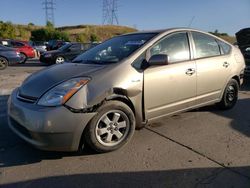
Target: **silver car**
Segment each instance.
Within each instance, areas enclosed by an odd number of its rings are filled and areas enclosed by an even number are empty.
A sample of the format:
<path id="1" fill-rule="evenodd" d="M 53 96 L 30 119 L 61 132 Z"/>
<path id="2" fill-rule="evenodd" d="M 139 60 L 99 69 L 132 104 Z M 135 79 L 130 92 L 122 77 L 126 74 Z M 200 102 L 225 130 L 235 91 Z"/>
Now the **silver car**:
<path id="1" fill-rule="evenodd" d="M 75 151 L 87 144 L 98 152 L 106 152 L 118 149 L 130 140 L 136 128 L 141 128 L 147 123 L 153 122 L 160 118 L 199 107 L 216 103 L 221 109 L 231 109 L 237 101 L 239 87 L 242 83 L 245 64 L 243 57 L 239 49 L 217 37 L 201 31 L 184 28 L 172 29 L 133 33 L 115 37 L 93 48 L 77 57 L 73 62 L 53 66 L 38 72 L 27 78 L 20 87 L 14 90 L 8 101 L 8 120 L 10 128 L 18 135 L 25 140 L 38 148 L 48 150 Z"/>

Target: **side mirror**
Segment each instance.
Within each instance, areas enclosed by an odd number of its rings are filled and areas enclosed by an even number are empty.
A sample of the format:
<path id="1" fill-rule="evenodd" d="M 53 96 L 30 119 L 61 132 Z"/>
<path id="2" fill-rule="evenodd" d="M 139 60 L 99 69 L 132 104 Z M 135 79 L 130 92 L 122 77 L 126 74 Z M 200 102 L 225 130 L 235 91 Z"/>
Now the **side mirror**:
<path id="1" fill-rule="evenodd" d="M 72 51 L 69 47 L 67 50 L 67 52 L 71 52 Z"/>
<path id="2" fill-rule="evenodd" d="M 151 57 L 148 62 L 150 66 L 159 65 L 168 65 L 169 61 L 169 56 L 164 54 L 159 54 L 155 55 L 151 56 Z"/>

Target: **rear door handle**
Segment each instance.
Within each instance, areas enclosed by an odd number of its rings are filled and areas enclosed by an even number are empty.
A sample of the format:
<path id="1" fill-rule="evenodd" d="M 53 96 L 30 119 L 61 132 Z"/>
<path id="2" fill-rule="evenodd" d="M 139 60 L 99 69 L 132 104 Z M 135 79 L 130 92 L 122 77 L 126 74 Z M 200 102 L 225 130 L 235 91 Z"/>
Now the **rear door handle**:
<path id="1" fill-rule="evenodd" d="M 230 64 L 228 62 L 224 62 L 223 65 L 226 69 Z"/>
<path id="2" fill-rule="evenodd" d="M 194 68 L 190 68 L 186 70 L 186 75 L 189 75 L 190 76 L 194 74 L 195 73 L 195 69 Z"/>

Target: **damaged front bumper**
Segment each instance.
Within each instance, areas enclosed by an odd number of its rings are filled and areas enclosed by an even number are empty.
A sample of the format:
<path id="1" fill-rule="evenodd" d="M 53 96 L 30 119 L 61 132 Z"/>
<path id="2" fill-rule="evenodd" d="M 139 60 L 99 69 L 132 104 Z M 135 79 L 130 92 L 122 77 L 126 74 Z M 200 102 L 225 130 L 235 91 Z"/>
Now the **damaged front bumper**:
<path id="1" fill-rule="evenodd" d="M 40 149 L 46 150 L 61 151 L 74 151 L 78 150 L 82 135 L 84 129 L 88 123 L 94 116 L 96 113 L 92 112 L 86 113 L 75 113 L 63 106 L 53 107 L 46 107 L 35 104 L 22 101 L 17 98 L 17 91 L 15 89 L 9 98 L 8 103 L 8 122 L 10 127 L 16 134 L 29 143 Z"/>

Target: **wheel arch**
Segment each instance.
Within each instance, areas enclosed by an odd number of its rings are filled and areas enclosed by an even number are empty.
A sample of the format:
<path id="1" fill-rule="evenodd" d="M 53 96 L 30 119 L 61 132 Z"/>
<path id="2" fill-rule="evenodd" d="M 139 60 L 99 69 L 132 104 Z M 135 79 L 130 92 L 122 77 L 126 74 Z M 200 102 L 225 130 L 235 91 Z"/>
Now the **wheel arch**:
<path id="1" fill-rule="evenodd" d="M 108 96 L 104 99 L 107 101 L 111 100 L 115 100 L 125 103 L 133 112 L 135 116 L 135 108 L 132 102 L 127 96 L 127 91 L 125 89 L 119 88 L 113 88 L 113 93 L 109 96 Z"/>
<path id="2" fill-rule="evenodd" d="M 113 88 L 111 93 L 103 99 L 100 103 L 96 104 L 94 108 L 92 109 L 95 111 L 106 101 L 118 101 L 123 103 L 129 107 L 132 111 L 136 119 L 135 107 L 134 106 L 132 102 L 127 96 L 127 91 L 125 89 L 119 88 Z M 84 140 L 84 133 L 86 130 L 87 125 L 86 127 L 84 127 L 80 140 L 78 149 L 81 151 L 85 145 L 86 144 Z M 91 120 L 87 123 L 89 124 L 91 121 Z"/>
<path id="3" fill-rule="evenodd" d="M 236 80 L 239 86 L 240 86 L 240 80 L 239 76 L 236 75 L 231 78 L 232 79 Z"/>
<path id="4" fill-rule="evenodd" d="M 26 53 L 22 51 L 18 52 L 21 54 L 23 54 L 27 57 L 26 58 L 28 57 Z"/>
<path id="5" fill-rule="evenodd" d="M 9 64 L 9 62 L 8 58 L 2 55 L 0 55 L 0 57 L 5 58 L 8 62 Z"/>

